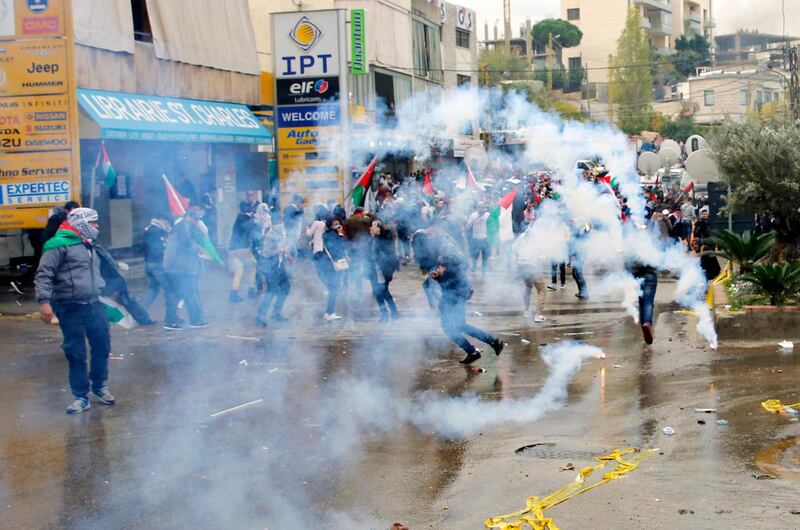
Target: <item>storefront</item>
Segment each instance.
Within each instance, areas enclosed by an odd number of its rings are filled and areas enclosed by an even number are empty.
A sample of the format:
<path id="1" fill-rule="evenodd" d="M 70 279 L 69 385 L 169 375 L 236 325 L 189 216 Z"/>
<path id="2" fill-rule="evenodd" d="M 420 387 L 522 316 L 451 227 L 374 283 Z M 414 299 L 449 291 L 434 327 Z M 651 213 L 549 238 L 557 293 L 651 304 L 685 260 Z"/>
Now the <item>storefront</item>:
<path id="1" fill-rule="evenodd" d="M 272 135 L 245 105 L 84 89 L 78 89 L 80 142 L 82 168 L 83 204 L 92 205 L 100 214 L 106 246 L 113 249 L 126 249 L 140 244 L 144 227 L 155 214 L 168 211 L 162 174 L 184 195 L 192 201 L 198 201 L 208 192 L 216 204 L 216 218 L 211 222 L 218 244 L 226 242 L 245 190 L 254 189 L 266 192 L 268 184 L 268 156 L 274 151 Z M 98 174 L 98 163 L 103 145 L 118 176 L 112 187 L 106 187 Z"/>

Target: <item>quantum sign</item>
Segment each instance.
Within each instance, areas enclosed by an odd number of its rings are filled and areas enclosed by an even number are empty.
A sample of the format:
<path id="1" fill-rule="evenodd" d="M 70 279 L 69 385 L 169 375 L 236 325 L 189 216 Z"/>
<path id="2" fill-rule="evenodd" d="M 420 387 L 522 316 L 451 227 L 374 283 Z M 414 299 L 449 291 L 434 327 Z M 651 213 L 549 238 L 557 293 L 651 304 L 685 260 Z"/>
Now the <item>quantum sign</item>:
<path id="1" fill-rule="evenodd" d="M 365 21 L 365 9 L 352 9 L 350 23 L 351 45 L 351 65 L 350 72 L 355 75 L 362 75 L 368 73 L 367 67 L 366 44 Z"/>

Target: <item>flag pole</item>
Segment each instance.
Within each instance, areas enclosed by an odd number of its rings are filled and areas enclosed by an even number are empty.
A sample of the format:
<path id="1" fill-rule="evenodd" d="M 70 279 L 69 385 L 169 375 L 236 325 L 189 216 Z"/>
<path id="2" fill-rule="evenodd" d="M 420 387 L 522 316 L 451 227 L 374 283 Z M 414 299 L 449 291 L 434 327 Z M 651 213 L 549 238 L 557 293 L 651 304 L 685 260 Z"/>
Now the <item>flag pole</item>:
<path id="1" fill-rule="evenodd" d="M 90 180 L 91 185 L 90 192 L 90 208 L 94 209 L 95 198 L 96 176 L 97 169 L 99 166 L 102 154 L 102 148 L 104 144 L 104 140 L 101 140 L 100 148 L 98 154 L 92 173 Z"/>

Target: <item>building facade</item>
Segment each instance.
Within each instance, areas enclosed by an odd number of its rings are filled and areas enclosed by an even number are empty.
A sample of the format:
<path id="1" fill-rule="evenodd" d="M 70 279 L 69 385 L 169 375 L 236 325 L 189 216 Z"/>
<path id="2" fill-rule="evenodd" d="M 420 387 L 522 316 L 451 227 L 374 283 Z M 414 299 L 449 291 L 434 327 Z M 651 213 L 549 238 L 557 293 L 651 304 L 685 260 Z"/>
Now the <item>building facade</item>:
<path id="1" fill-rule="evenodd" d="M 710 71 L 688 79 L 679 85 L 682 95 L 682 102 L 689 105 L 694 112 L 693 116 L 696 123 L 705 124 L 717 123 L 727 118 L 743 120 L 751 113 L 762 111 L 768 106 L 773 110 L 785 110 L 786 103 L 784 78 L 779 73 L 755 69 L 743 71 L 726 71 L 722 70 Z"/>
<path id="2" fill-rule="evenodd" d="M 448 2 L 445 6 L 445 18 L 442 22 L 442 47 L 443 53 L 444 87 L 452 87 L 478 84 L 477 68 L 477 37 L 476 16 L 474 11 Z"/>
<path id="3" fill-rule="evenodd" d="M 713 0 L 561 0 L 561 17 L 579 27 L 583 33 L 583 38 L 580 46 L 563 50 L 569 69 L 582 65 L 588 68 L 588 83 L 608 83 L 608 67 L 610 58 L 616 51 L 617 40 L 623 31 L 629 8 L 637 8 L 642 18 L 642 28 L 646 33 L 651 44 L 663 53 L 674 48 L 676 40 L 681 36 L 705 35 L 713 44 L 713 33 L 714 23 L 712 7 Z"/>

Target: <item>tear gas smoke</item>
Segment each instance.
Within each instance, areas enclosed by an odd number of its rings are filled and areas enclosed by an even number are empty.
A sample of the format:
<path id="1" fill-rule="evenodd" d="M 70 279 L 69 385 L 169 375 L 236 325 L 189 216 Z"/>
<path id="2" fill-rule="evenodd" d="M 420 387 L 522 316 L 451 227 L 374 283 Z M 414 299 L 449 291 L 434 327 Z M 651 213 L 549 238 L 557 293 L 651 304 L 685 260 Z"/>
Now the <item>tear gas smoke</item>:
<path id="1" fill-rule="evenodd" d="M 460 436 L 469 435 L 495 425 L 513 423 L 529 423 L 537 420 L 549 412 L 561 408 L 567 397 L 567 386 L 586 360 L 594 358 L 602 358 L 603 353 L 600 348 L 573 341 L 566 341 L 544 347 L 541 352 L 542 359 L 550 371 L 546 381 L 539 391 L 529 399 L 522 400 L 482 401 L 476 395 L 445 399 L 421 397 L 421 402 L 413 406 L 410 420 L 424 430 L 431 430 L 442 436 Z"/>

